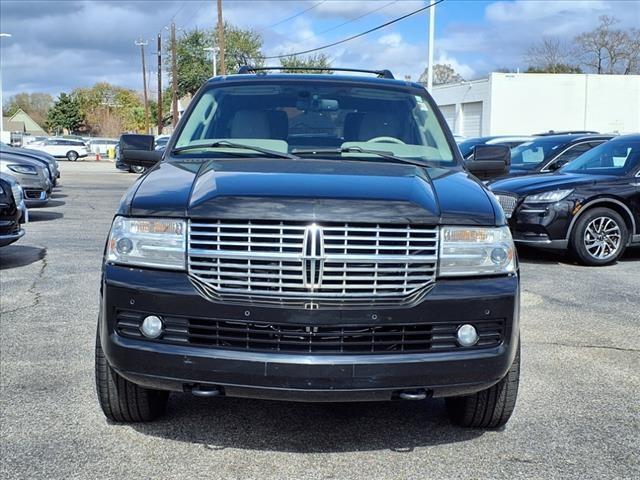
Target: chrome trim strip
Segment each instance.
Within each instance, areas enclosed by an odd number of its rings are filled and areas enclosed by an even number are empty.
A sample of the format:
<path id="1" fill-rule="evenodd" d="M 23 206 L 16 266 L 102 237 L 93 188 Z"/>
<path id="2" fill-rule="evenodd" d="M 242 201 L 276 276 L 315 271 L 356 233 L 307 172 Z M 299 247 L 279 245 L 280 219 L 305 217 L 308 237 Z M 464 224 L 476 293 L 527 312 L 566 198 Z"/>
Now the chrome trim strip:
<path id="1" fill-rule="evenodd" d="M 579 145 L 587 143 L 592 143 L 596 141 L 600 140 L 600 143 L 604 143 L 608 140 L 596 139 L 598 140 L 587 140 L 583 141 L 573 144 L 566 148 L 562 151 L 554 156 L 540 171 L 540 173 L 550 173 L 554 171 L 548 169 L 550 165 L 554 163 L 559 157 L 569 150 Z M 594 148 L 596 147 L 591 147 Z"/>

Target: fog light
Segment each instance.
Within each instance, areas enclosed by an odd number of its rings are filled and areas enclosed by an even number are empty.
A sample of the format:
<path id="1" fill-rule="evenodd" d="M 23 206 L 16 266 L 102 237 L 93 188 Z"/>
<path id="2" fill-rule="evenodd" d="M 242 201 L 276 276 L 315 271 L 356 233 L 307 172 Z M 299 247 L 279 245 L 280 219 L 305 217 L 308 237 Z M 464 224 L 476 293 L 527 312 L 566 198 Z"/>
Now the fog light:
<path id="1" fill-rule="evenodd" d="M 467 324 L 465 324 L 458 328 L 457 335 L 457 340 L 460 346 L 467 347 L 473 346 L 477 343 L 479 338 L 476 330 L 474 326 Z"/>
<path id="2" fill-rule="evenodd" d="M 501 265 L 505 264 L 508 260 L 508 253 L 506 249 L 502 248 L 494 248 L 491 252 L 491 261 L 496 265 Z"/>
<path id="3" fill-rule="evenodd" d="M 163 326 L 162 320 L 157 316 L 148 316 L 142 321 L 141 331 L 146 337 L 151 338 L 158 338 L 162 334 Z"/>
<path id="4" fill-rule="evenodd" d="M 121 254 L 125 255 L 130 253 L 133 249 L 133 245 L 132 241 L 128 238 L 125 238 L 127 237 L 119 239 L 116 243 L 116 250 Z"/>

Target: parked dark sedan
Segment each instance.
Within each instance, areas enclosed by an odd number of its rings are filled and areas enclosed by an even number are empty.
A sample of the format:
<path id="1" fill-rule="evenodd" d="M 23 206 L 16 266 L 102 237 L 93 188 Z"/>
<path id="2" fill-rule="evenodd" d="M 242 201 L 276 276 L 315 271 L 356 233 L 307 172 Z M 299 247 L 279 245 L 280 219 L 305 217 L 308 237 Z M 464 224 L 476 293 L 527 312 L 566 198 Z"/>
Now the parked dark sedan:
<path id="1" fill-rule="evenodd" d="M 497 181 L 490 186 L 498 198 L 508 218 L 515 242 L 547 248 L 569 250 L 581 263 L 589 265 L 604 265 L 615 261 L 621 256 L 628 245 L 640 243 L 640 133 L 615 138 L 588 151 L 555 173 L 525 176 Z"/>
<path id="2" fill-rule="evenodd" d="M 22 194 L 19 185 L 9 177 L 0 174 L 0 247 L 8 245 L 20 239 L 26 232 L 21 228 L 20 223 L 21 218 L 25 215 L 26 210 L 22 201 Z"/>
<path id="3" fill-rule="evenodd" d="M 588 134 L 563 134 L 559 135 L 548 135 L 539 137 L 512 148 L 511 153 L 511 164 L 509 176 L 527 175 L 552 172 L 557 170 L 584 153 L 614 137 L 614 135 Z"/>

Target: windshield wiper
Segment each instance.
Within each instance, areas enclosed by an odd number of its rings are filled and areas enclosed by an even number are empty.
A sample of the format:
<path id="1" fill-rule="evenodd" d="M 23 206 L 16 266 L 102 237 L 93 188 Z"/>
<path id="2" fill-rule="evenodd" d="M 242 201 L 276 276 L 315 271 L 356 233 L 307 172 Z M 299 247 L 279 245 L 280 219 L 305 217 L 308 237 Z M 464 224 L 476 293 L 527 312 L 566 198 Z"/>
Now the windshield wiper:
<path id="1" fill-rule="evenodd" d="M 299 155 L 312 154 L 331 154 L 354 153 L 359 153 L 375 155 L 393 162 L 414 165 L 414 166 L 427 167 L 426 163 L 408 158 L 395 156 L 383 151 L 364 149 L 358 146 L 348 146 L 350 147 L 345 147 L 333 149 L 315 149 L 293 150 L 293 152 Z"/>
<path id="2" fill-rule="evenodd" d="M 241 144 L 224 140 L 220 140 L 210 143 L 194 144 L 176 148 L 172 150 L 171 154 L 178 154 L 185 151 L 207 148 L 220 148 L 241 149 L 250 150 L 254 152 L 260 153 L 273 158 L 296 159 L 301 159 L 298 156 L 291 154 L 249 145 Z M 238 154 L 242 152 L 232 152 Z"/>

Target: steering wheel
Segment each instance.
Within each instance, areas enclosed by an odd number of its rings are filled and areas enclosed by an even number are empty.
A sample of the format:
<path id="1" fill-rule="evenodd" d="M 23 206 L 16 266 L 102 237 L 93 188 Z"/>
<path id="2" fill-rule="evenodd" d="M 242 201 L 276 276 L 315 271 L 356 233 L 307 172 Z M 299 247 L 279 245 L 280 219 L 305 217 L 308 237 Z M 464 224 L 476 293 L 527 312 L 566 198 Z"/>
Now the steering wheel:
<path id="1" fill-rule="evenodd" d="M 385 143 L 402 144 L 406 144 L 405 142 L 397 138 L 389 136 L 378 136 L 380 137 L 375 137 L 368 140 L 367 142 L 380 143 Z"/>

